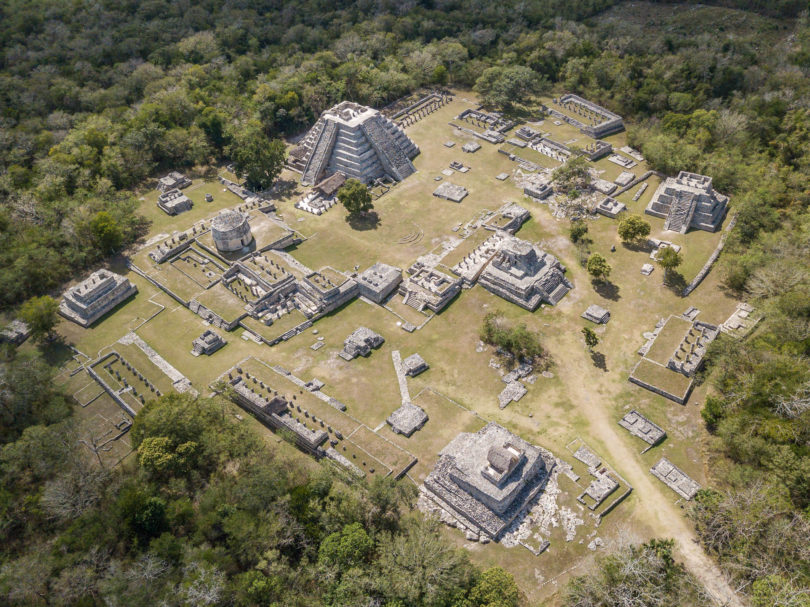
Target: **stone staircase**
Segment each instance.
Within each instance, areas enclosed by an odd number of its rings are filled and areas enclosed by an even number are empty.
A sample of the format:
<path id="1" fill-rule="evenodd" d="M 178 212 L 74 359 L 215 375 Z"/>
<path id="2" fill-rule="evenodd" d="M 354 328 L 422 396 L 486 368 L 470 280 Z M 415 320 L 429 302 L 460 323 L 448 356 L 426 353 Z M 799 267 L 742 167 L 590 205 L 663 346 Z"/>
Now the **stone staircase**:
<path id="1" fill-rule="evenodd" d="M 330 122 L 326 122 L 315 145 L 304 170 L 301 182 L 302 184 L 311 186 L 317 183 L 330 159 L 332 148 L 337 131 L 336 123 Z"/>
<path id="2" fill-rule="evenodd" d="M 664 229 L 681 233 L 685 233 L 689 227 L 695 208 L 697 201 L 696 197 L 691 196 L 685 197 L 678 196 L 673 202 L 671 207 L 665 224 Z"/>
<path id="3" fill-rule="evenodd" d="M 402 180 L 415 172 L 413 165 L 385 127 L 379 116 L 367 121 L 362 127 L 368 139 L 374 148 L 381 162 L 388 173 L 398 180 Z"/>

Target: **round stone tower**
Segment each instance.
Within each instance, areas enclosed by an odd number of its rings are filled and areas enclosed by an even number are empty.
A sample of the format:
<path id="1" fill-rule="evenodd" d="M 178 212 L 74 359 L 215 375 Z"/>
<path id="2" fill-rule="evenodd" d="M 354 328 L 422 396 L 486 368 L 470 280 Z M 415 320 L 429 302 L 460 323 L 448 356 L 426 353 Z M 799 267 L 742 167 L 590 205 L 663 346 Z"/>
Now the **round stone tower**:
<path id="1" fill-rule="evenodd" d="M 249 224 L 247 215 L 232 210 L 228 210 L 219 214 L 212 220 L 211 227 L 213 239 L 218 250 L 225 252 L 231 252 L 238 251 L 250 244 L 253 238 Z"/>

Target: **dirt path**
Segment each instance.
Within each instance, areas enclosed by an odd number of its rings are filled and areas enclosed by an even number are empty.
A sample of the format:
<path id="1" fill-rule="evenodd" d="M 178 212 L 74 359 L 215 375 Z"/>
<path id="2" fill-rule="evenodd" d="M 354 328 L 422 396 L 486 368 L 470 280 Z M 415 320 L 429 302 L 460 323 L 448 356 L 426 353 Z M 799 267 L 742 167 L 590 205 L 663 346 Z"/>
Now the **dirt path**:
<path id="1" fill-rule="evenodd" d="M 729 607 L 743 607 L 744 603 L 729 586 L 716 564 L 708 557 L 697 541 L 696 534 L 680 509 L 674 505 L 674 493 L 653 478 L 641 461 L 638 453 L 629 448 L 624 437 L 619 434 L 619 427 L 612 418 L 608 409 L 601 404 L 608 400 L 599 392 L 599 387 L 611 389 L 613 383 L 600 378 L 592 364 L 578 361 L 557 370 L 568 386 L 572 399 L 587 415 L 590 421 L 591 435 L 600 441 L 606 450 L 604 457 L 631 483 L 638 498 L 638 513 L 655 531 L 657 536 L 675 539 L 678 555 L 686 567 L 706 588 L 718 605 Z"/>

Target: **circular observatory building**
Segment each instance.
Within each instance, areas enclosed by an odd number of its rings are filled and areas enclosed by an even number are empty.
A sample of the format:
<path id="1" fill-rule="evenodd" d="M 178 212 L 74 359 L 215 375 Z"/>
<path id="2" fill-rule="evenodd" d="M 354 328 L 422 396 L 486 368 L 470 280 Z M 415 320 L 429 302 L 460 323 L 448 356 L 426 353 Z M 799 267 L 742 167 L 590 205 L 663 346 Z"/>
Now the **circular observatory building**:
<path id="1" fill-rule="evenodd" d="M 239 251 L 250 244 L 253 238 L 249 224 L 247 215 L 233 210 L 227 210 L 216 216 L 212 221 L 211 226 L 212 236 L 217 249 L 222 252 L 234 252 Z"/>

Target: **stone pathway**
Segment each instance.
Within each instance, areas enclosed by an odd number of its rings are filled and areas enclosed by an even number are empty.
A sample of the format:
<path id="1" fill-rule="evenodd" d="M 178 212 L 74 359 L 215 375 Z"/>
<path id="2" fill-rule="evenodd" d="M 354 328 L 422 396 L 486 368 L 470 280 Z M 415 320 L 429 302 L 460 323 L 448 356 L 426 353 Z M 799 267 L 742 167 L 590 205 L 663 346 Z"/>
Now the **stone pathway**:
<path id="1" fill-rule="evenodd" d="M 393 350 L 392 355 L 393 363 L 401 395 L 402 404 L 411 402 L 405 374 L 404 370 L 402 366 L 402 361 L 400 353 L 398 350 Z"/>

